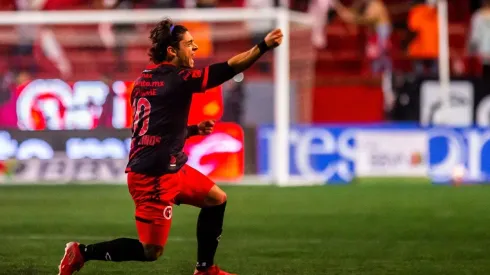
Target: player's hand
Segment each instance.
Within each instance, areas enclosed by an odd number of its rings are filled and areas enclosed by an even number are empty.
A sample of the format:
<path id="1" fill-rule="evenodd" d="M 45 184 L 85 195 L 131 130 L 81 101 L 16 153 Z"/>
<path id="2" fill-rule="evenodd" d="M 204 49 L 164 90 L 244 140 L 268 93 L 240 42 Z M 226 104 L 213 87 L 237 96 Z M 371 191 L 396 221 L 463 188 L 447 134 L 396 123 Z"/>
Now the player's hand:
<path id="1" fill-rule="evenodd" d="M 280 29 L 276 29 L 267 34 L 264 40 L 267 46 L 272 49 L 278 46 L 282 43 L 283 35 L 282 31 Z"/>
<path id="2" fill-rule="evenodd" d="M 214 130 L 215 121 L 213 120 L 207 120 L 200 122 L 198 125 L 199 135 L 207 135 L 211 134 Z"/>

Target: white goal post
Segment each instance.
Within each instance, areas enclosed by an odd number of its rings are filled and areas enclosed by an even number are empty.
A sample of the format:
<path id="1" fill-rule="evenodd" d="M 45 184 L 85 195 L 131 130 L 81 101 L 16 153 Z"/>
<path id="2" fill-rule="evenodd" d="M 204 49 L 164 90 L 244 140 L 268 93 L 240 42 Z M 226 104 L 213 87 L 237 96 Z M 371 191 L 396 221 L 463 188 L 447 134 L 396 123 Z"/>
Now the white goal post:
<path id="1" fill-rule="evenodd" d="M 442 117 L 439 117 L 441 124 L 450 124 L 451 101 L 450 90 L 450 50 L 449 45 L 448 22 L 448 4 L 447 0 L 438 0 L 437 5 L 438 14 L 439 36 L 439 58 L 438 62 L 439 68 L 439 77 L 440 89 L 443 93 L 443 97 L 441 100 L 443 108 Z"/>
<path id="2" fill-rule="evenodd" d="M 167 17 L 177 21 L 230 22 L 244 20 L 262 20 L 266 19 L 275 20 L 276 26 L 282 30 L 284 34 L 283 44 L 274 51 L 274 80 L 275 84 L 274 99 L 274 123 L 276 128 L 275 135 L 273 163 L 273 183 L 280 185 L 286 185 L 289 181 L 289 147 L 290 81 L 290 39 L 289 26 L 290 22 L 311 25 L 312 19 L 308 14 L 291 11 L 283 7 L 277 8 L 263 8 L 259 9 L 243 8 L 192 9 L 149 9 L 127 10 L 88 10 L 66 11 L 32 11 L 0 12 L 0 26 L 10 25 L 31 24 L 51 25 L 64 24 L 76 25 L 106 23 L 155 23 Z"/>

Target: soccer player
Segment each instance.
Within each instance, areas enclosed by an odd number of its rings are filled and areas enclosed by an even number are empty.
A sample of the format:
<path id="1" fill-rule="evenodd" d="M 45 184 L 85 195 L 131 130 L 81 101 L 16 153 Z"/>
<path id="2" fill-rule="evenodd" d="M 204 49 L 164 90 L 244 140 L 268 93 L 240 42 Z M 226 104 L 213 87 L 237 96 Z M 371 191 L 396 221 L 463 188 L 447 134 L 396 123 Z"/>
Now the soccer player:
<path id="1" fill-rule="evenodd" d="M 197 263 L 194 275 L 233 275 L 221 270 L 214 263 L 214 258 L 221 235 L 227 198 L 226 194 L 207 177 L 186 164 L 187 157 L 182 151 L 186 138 L 194 135 L 211 133 L 215 122 L 208 121 L 192 126 L 187 125 L 192 95 L 220 85 L 251 66 L 265 53 L 281 44 L 283 35 L 280 29 L 273 30 L 258 44 L 249 50 L 232 57 L 228 61 L 211 65 L 203 69 L 193 69 L 194 63 L 193 57 L 198 48 L 191 35 L 183 25 L 173 25 L 171 20 L 167 19 L 160 22 L 151 32 L 150 37 L 152 44 L 149 55 L 153 64 L 145 70 L 136 81 L 131 96 L 134 118 L 131 147 L 127 169 L 128 188 L 135 204 L 135 219 L 139 239 L 122 238 L 89 245 L 72 242 L 67 244 L 59 268 L 59 275 L 69 275 L 81 269 L 85 262 L 92 260 L 113 261 L 154 261 L 162 255 L 171 225 L 173 205 L 187 204 L 201 208 L 197 223 Z"/>

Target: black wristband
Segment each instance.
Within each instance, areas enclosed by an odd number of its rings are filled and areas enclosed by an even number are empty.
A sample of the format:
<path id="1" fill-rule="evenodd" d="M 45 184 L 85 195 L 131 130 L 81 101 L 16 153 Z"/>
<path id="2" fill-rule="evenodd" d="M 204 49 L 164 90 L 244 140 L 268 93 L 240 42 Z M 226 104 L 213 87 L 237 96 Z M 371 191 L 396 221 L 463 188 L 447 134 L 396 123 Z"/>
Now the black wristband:
<path id="1" fill-rule="evenodd" d="M 187 127 L 187 137 L 191 137 L 194 136 L 199 135 L 199 130 L 198 125 L 191 125 Z"/>
<path id="2" fill-rule="evenodd" d="M 258 47 L 261 53 L 265 53 L 266 52 L 269 50 L 270 50 L 270 49 L 265 42 L 265 40 L 262 40 L 261 42 L 257 44 Z"/>

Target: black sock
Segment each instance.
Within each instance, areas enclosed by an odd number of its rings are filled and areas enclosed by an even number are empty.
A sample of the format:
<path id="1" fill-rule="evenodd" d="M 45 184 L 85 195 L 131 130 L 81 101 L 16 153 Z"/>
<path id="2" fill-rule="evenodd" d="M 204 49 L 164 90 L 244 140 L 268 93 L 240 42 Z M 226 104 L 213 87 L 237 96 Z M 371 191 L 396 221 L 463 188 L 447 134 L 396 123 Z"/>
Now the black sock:
<path id="1" fill-rule="evenodd" d="M 226 206 L 226 202 L 220 205 L 201 209 L 198 219 L 197 227 L 198 255 L 197 270 L 205 270 L 214 264 L 214 258 L 218 245 L 219 240 L 221 236 L 224 216 Z"/>
<path id="2" fill-rule="evenodd" d="M 121 238 L 110 241 L 87 245 L 80 244 L 80 250 L 85 261 L 94 260 L 112 261 L 116 262 L 127 261 L 147 261 L 145 254 L 143 245 L 141 244 L 139 240 L 126 238 Z"/>

